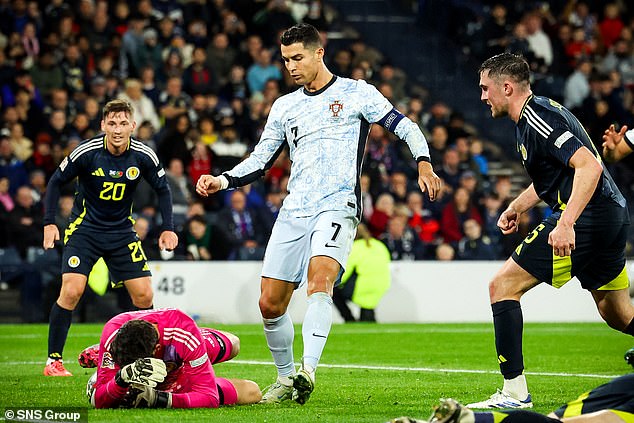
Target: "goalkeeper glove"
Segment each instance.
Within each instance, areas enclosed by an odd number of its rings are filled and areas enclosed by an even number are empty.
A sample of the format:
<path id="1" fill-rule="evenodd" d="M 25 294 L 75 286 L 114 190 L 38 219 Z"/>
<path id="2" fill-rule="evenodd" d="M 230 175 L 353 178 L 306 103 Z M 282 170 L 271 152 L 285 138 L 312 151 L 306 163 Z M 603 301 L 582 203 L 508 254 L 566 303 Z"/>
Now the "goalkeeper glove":
<path id="1" fill-rule="evenodd" d="M 126 387 L 133 383 L 137 385 L 142 385 L 151 387 L 155 387 L 166 378 L 167 372 L 165 364 L 162 360 L 154 358 L 140 358 L 134 362 L 125 366 L 118 371 L 115 377 L 115 382 L 122 387 Z"/>
<path id="2" fill-rule="evenodd" d="M 172 394 L 164 391 L 160 391 L 148 386 L 133 384 L 130 390 L 131 395 L 129 399 L 130 400 L 129 404 L 131 408 L 172 408 Z"/>

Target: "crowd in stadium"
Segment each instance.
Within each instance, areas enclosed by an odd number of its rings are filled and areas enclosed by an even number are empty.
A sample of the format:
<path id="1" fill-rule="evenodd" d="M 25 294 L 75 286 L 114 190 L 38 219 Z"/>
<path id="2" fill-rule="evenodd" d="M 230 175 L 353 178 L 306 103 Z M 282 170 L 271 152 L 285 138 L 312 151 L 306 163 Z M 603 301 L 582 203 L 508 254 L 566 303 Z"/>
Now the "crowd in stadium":
<path id="1" fill-rule="evenodd" d="M 48 179 L 65 156 L 81 141 L 100 133 L 101 108 L 109 99 L 122 98 L 132 103 L 138 125 L 135 136 L 157 152 L 169 177 L 180 244 L 173 258 L 196 260 L 261 260 L 274 219 L 285 195 L 290 166 L 289 157 L 283 153 L 263 179 L 243 189 L 215 194 L 203 200 L 192 189 L 201 174 L 219 174 L 235 166 L 256 144 L 274 99 L 297 88 L 281 64 L 278 38 L 280 31 L 302 20 L 327 32 L 336 17 L 321 0 L 285 1 L 110 1 L 88 0 L 44 2 L 16 0 L 0 6 L 0 248 L 14 247 L 26 262 L 42 244 L 42 203 Z M 462 113 L 412 91 L 406 73 L 392 65 L 386 54 L 356 38 L 348 46 L 332 51 L 326 46 L 328 68 L 337 76 L 367 79 L 423 130 L 429 142 L 432 162 L 445 187 L 440 200 L 429 202 L 416 186 L 416 164 L 405 144 L 379 126 L 373 125 L 368 139 L 361 182 L 363 217 L 373 236 L 385 242 L 394 260 L 489 260 L 506 258 L 541 216 L 527 216 L 516 235 L 502 236 L 495 222 L 516 189 L 509 174 L 490 175 L 490 161 L 499 161 L 495 146 L 479 136 L 473 122 L 465 122 Z M 633 19 L 624 2 L 570 1 L 548 9 L 548 2 L 515 2 L 512 6 L 467 0 L 448 8 L 445 26 L 460 29 L 450 32 L 465 54 L 481 59 L 506 50 L 525 54 L 536 76 L 533 92 L 554 98 L 577 114 L 599 147 L 603 131 L 612 123 L 634 124 L 632 89 L 634 85 Z M 157 200 L 148 185 L 139 187 L 133 211 L 137 230 L 149 260 L 168 259 L 157 249 Z M 73 187 L 69 185 L 60 201 L 58 227 L 65 229 L 72 206 Z M 612 167 L 616 179 L 629 199 L 631 177 L 625 164 Z"/>

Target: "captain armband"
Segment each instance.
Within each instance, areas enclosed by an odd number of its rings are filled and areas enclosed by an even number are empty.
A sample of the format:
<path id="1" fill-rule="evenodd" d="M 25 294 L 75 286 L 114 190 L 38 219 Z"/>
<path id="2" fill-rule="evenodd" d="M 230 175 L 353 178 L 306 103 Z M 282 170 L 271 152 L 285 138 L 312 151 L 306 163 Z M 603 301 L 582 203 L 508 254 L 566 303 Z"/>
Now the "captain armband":
<path id="1" fill-rule="evenodd" d="M 395 108 L 391 108 L 393 109 L 381 119 L 377 123 L 384 127 L 390 132 L 395 133 L 396 128 L 398 124 L 405 116 L 401 113 Z"/>

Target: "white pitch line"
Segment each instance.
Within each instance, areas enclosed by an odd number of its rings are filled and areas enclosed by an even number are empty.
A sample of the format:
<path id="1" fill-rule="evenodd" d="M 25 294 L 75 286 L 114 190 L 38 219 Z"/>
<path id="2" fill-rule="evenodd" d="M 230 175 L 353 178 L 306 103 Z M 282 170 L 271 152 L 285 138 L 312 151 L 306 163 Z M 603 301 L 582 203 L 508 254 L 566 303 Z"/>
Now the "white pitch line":
<path id="1" fill-rule="evenodd" d="M 498 375 L 500 371 L 487 370 L 465 369 L 432 368 L 426 367 L 377 366 L 373 365 L 339 364 L 324 364 L 320 363 L 319 368 L 348 369 L 368 370 L 391 371 L 398 371 L 434 373 L 451 373 L 474 374 L 491 374 Z M 576 373 L 544 372 L 524 372 L 528 375 L 541 376 L 570 377 L 581 377 L 607 379 L 612 379 L 622 375 L 606 375 L 598 374 Z M 275 366 L 274 362 L 249 360 L 233 360 L 225 362 L 227 364 L 248 365 Z M 29 365 L 35 365 L 42 364 L 42 361 L 12 361 L 10 362 L 0 362 L 0 366 Z"/>

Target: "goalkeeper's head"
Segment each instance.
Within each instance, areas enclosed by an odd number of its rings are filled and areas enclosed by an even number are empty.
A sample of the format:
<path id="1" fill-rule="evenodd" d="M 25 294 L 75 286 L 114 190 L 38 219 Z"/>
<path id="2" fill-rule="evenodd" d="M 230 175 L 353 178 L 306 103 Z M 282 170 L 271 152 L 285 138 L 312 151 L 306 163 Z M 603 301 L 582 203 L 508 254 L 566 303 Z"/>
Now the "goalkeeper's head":
<path id="1" fill-rule="evenodd" d="M 130 364 L 140 358 L 152 357 L 159 339 L 159 335 L 157 330 L 151 323 L 144 320 L 136 319 L 138 320 L 131 320 L 122 325 L 110 346 L 110 352 L 115 363 L 121 367 Z"/>

